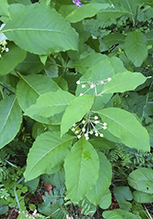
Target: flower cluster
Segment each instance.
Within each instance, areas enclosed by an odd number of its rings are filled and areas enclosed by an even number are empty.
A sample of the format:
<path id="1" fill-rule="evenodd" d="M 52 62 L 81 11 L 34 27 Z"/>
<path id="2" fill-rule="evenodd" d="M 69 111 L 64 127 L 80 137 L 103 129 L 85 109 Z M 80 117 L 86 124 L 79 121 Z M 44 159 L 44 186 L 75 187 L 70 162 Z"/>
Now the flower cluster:
<path id="1" fill-rule="evenodd" d="M 108 82 L 112 80 L 111 79 L 109 76 L 109 78 L 95 82 L 94 83 L 89 81 L 81 81 L 79 80 L 75 83 L 78 85 L 82 85 L 80 86 L 84 89 L 87 88 L 84 93 L 80 93 L 80 97 L 81 96 L 87 93 L 89 90 L 94 89 L 94 95 L 97 96 L 101 96 L 102 92 L 98 94 L 97 90 L 97 86 L 99 85 L 103 85 Z"/>
<path id="2" fill-rule="evenodd" d="M 7 48 L 7 40 L 6 42 L 7 38 L 3 33 L 0 33 L 0 57 L 1 59 L 1 55 L 4 51 L 7 52 L 9 51 L 9 48 Z M 0 27 L 0 30 L 6 25 L 4 24 L 3 23 Z"/>
<path id="3" fill-rule="evenodd" d="M 76 6 L 80 7 L 82 4 L 79 0 L 72 0 L 73 3 L 77 5 Z"/>
<path id="4" fill-rule="evenodd" d="M 76 134 L 78 139 L 79 139 L 84 135 L 87 141 L 88 140 L 89 140 L 90 135 L 93 135 L 103 137 L 103 135 L 99 130 L 103 129 L 107 129 L 107 125 L 106 123 L 102 123 L 99 118 L 98 116 L 91 117 L 89 112 L 87 115 L 88 116 L 84 118 L 81 122 L 74 124 L 71 130 Z"/>
<path id="5" fill-rule="evenodd" d="M 2 39 L 1 41 L 0 39 L 0 57 L 1 59 L 1 55 L 4 51 L 7 52 L 9 51 L 9 48 L 7 48 L 7 44 L 6 40 Z"/>

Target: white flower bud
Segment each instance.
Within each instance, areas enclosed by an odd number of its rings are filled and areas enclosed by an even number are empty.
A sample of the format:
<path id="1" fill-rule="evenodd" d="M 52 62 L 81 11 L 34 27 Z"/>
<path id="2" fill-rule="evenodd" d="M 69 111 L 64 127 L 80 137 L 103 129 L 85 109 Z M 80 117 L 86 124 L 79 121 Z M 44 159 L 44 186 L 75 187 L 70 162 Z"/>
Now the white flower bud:
<path id="1" fill-rule="evenodd" d="M 107 80 L 108 82 L 111 81 L 111 78 L 108 78 Z"/>
<path id="2" fill-rule="evenodd" d="M 104 82 L 102 79 L 100 82 L 101 85 L 105 83 Z"/>
<path id="3" fill-rule="evenodd" d="M 83 83 L 82 88 L 85 88 L 87 86 L 84 84 Z"/>
<path id="4" fill-rule="evenodd" d="M 86 121 L 84 120 L 83 119 L 81 123 L 84 124 L 85 124 Z"/>
<path id="5" fill-rule="evenodd" d="M 101 137 L 105 136 L 101 133 L 100 132 L 100 137 Z"/>
<path id="6" fill-rule="evenodd" d="M 5 51 L 8 52 L 9 52 L 9 48 L 6 48 Z"/>
<path id="7" fill-rule="evenodd" d="M 81 82 L 79 79 L 76 83 L 76 84 L 80 84 Z"/>
<path id="8" fill-rule="evenodd" d="M 82 94 L 81 92 L 79 96 L 83 96 L 83 92 Z"/>
<path id="9" fill-rule="evenodd" d="M 101 123 L 99 122 L 101 121 L 97 120 L 93 122 L 96 124 Z"/>
<path id="10" fill-rule="evenodd" d="M 82 132 L 85 132 L 87 130 L 84 128 L 82 128 Z"/>
<path id="11" fill-rule="evenodd" d="M 93 133 L 93 129 L 92 131 L 91 129 L 89 133 L 92 135 Z"/>
<path id="12" fill-rule="evenodd" d="M 84 137 L 88 137 L 88 133 L 83 134 L 86 136 Z"/>
<path id="13" fill-rule="evenodd" d="M 91 89 L 95 87 L 95 84 L 91 84 L 90 87 Z"/>

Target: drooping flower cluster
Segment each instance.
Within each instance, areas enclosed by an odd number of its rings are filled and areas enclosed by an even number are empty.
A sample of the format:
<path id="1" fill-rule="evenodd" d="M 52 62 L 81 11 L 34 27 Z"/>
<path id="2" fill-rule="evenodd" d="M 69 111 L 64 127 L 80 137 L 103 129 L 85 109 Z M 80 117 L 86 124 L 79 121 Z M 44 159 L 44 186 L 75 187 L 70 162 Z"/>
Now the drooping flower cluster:
<path id="1" fill-rule="evenodd" d="M 94 90 L 93 95 L 97 96 L 101 96 L 102 94 L 102 92 L 98 93 L 97 90 L 97 86 L 99 85 L 103 85 L 108 82 L 112 80 L 111 79 L 109 76 L 109 78 L 95 82 L 86 81 L 82 81 L 78 80 L 76 83 L 77 85 L 81 85 L 81 86 L 83 89 L 88 88 L 84 91 L 86 92 L 80 93 L 80 97 L 81 96 L 85 94 L 90 90 L 92 89 Z"/>
<path id="2" fill-rule="evenodd" d="M 106 123 L 102 123 L 100 120 L 100 119 L 97 115 L 93 116 L 90 116 L 90 112 L 86 114 L 88 115 L 82 119 L 81 122 L 74 124 L 71 130 L 76 134 L 78 139 L 79 139 L 84 135 L 87 141 L 91 135 L 94 136 L 92 135 L 103 137 L 103 134 L 101 133 L 101 129 L 107 129 L 107 125 Z"/>
<path id="3" fill-rule="evenodd" d="M 82 5 L 81 1 L 77 0 L 72 0 L 73 3 L 77 5 L 76 6 L 80 7 Z"/>
<path id="4" fill-rule="evenodd" d="M 3 33 L 0 33 L 0 57 L 1 59 L 1 54 L 4 52 L 8 52 L 9 50 L 9 48 L 7 46 L 7 40 L 6 42 L 7 38 Z M 6 25 L 4 24 L 3 23 L 0 27 L 0 30 Z"/>
<path id="5" fill-rule="evenodd" d="M 7 52 L 9 51 L 9 47 L 8 49 L 6 40 L 0 40 L 0 57 L 1 59 L 1 55 L 4 51 Z"/>

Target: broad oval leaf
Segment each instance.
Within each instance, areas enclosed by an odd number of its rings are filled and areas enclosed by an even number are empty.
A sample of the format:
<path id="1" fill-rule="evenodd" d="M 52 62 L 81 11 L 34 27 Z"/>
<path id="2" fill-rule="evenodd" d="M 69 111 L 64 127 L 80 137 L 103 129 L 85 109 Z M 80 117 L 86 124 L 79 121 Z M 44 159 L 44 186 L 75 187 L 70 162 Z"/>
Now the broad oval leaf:
<path id="1" fill-rule="evenodd" d="M 12 42 L 7 45 L 7 46 L 9 49 L 9 51 L 4 53 L 4 56 L 3 54 L 0 60 L 0 75 L 5 75 L 11 72 L 17 65 L 17 64 L 21 62 L 25 59 L 26 55 L 26 51 L 23 50 L 17 46 L 13 43 Z M 8 61 L 9 59 L 9 63 L 8 65 Z"/>
<path id="2" fill-rule="evenodd" d="M 126 38 L 125 40 L 125 44 L 124 46 L 125 52 L 129 60 L 137 67 L 141 66 L 143 62 L 147 57 L 148 53 L 147 44 L 147 40 L 145 36 L 142 32 L 137 31 L 133 31 L 128 33 Z"/>
<path id="3" fill-rule="evenodd" d="M 134 191 L 133 194 L 134 200 L 139 203 L 152 203 L 153 201 L 153 195 L 151 194 L 146 193 L 144 192 L 138 191 Z"/>
<path id="4" fill-rule="evenodd" d="M 63 162 L 63 161 L 69 150 L 71 146 L 71 144 L 74 138 L 74 136 L 65 135 L 61 138 L 60 139 L 60 134 L 57 132 L 51 132 L 49 131 L 44 133 L 37 137 L 37 138 L 29 152 L 27 160 L 27 166 L 24 174 L 26 182 L 27 181 L 32 180 L 40 175 L 48 172 L 57 165 Z"/>
<path id="5" fill-rule="evenodd" d="M 138 219 L 137 215 L 131 213 L 131 212 L 121 209 L 117 209 L 113 210 L 108 210 L 103 212 L 102 215 L 105 219 Z"/>
<path id="6" fill-rule="evenodd" d="M 44 75 L 33 74 L 33 75 L 24 76 L 20 75 L 20 80 L 17 86 L 17 90 L 16 92 L 18 101 L 20 106 L 23 110 L 24 111 L 28 108 L 33 104 L 35 104 L 37 99 L 40 95 L 50 91 L 56 91 L 59 89 L 60 89 L 56 83 L 50 78 Z M 33 116 L 32 118 L 40 122 L 46 123 L 48 124 L 50 123 L 50 119 L 43 117 L 36 115 L 38 116 Z"/>
<path id="7" fill-rule="evenodd" d="M 74 202 L 80 201 L 86 194 L 90 189 L 96 182 L 98 178 L 99 170 L 99 159 L 97 154 L 95 150 L 89 142 L 83 137 L 78 141 L 76 142 L 72 148 L 70 153 L 66 156 L 64 165 L 66 182 L 67 194 L 67 198 L 72 200 Z"/>
<path id="8" fill-rule="evenodd" d="M 15 137 L 18 132 L 19 131 L 22 120 L 22 113 L 21 109 L 18 104 L 16 97 L 13 95 L 12 95 L 8 97 L 7 98 L 0 101 L 0 139 L 0 148 L 1 148 L 7 144 Z"/>
<path id="9" fill-rule="evenodd" d="M 105 155 L 101 152 L 99 152 L 98 155 L 99 155 L 100 167 L 99 171 L 99 175 L 98 179 L 96 183 L 93 187 L 87 194 L 86 196 L 90 202 L 97 206 L 100 202 L 102 198 L 105 194 L 105 193 L 108 189 L 111 183 L 112 174 L 112 170 L 110 162 L 108 160 Z"/>
<path id="10" fill-rule="evenodd" d="M 65 110 L 66 108 L 75 97 L 70 93 L 62 90 L 58 90 L 55 92 L 48 92 L 39 96 L 37 100 L 36 104 L 32 105 L 25 111 L 25 115 L 27 115 L 32 116 L 37 115 L 45 117 L 49 117 L 59 113 Z"/>
<path id="11" fill-rule="evenodd" d="M 140 168 L 133 171 L 133 172 L 129 174 L 128 178 L 128 182 L 130 186 L 139 191 L 141 191 L 149 194 L 153 194 L 153 170 L 148 168 Z"/>
<path id="12" fill-rule="evenodd" d="M 67 132 L 69 128 L 71 128 L 73 124 L 81 120 L 86 113 L 90 110 L 92 105 L 93 105 L 94 99 L 95 97 L 91 95 L 82 95 L 84 96 L 79 96 L 74 99 L 68 106 L 62 118 L 61 125 L 61 136 Z"/>
<path id="13" fill-rule="evenodd" d="M 138 150 L 146 151 L 150 151 L 149 135 L 147 131 L 139 122 L 134 115 L 122 109 L 116 108 L 107 108 L 97 112 L 99 114 L 103 121 L 107 123 L 108 131 L 115 136 L 121 139 L 122 143 L 123 143 L 129 147 L 131 148 L 135 148 Z"/>
<path id="14" fill-rule="evenodd" d="M 41 54 L 49 54 L 53 52 L 56 52 L 70 50 L 78 50 L 78 35 L 72 27 L 64 19 L 60 14 L 50 7 L 45 6 L 40 4 L 31 4 L 18 12 L 13 16 L 12 20 L 9 21 L 3 29 L 2 31 L 8 38 L 10 40 L 14 41 L 17 45 L 23 49 L 32 53 L 43 55 Z"/>
<path id="15" fill-rule="evenodd" d="M 7 0 L 0 0 L 0 16 L 9 16 L 9 12 L 8 7 L 9 9 L 9 5 L 7 1 Z"/>
<path id="16" fill-rule="evenodd" d="M 144 74 L 138 73 L 134 73 L 127 71 L 125 72 L 119 73 L 112 76 L 112 80 L 108 82 L 104 85 L 104 89 L 103 89 L 102 93 L 109 93 L 124 92 L 129 90 L 133 90 L 139 85 L 145 82 L 147 78 L 142 75 Z"/>
<path id="17" fill-rule="evenodd" d="M 68 14 L 67 15 L 65 18 L 65 20 L 70 21 L 68 22 L 75 23 L 81 21 L 85 18 L 92 17 L 96 15 L 99 10 L 100 12 L 100 10 L 108 8 L 110 6 L 107 2 L 106 4 L 100 3 L 88 3 L 90 4 L 85 4 L 80 7 L 74 7 L 74 10 L 73 10 Z M 68 9 L 66 8 L 69 6 L 65 5 L 67 6 L 62 6 L 60 10 L 60 11 L 64 11 Z"/>
<path id="18" fill-rule="evenodd" d="M 19 104 L 23 110 L 24 111 L 28 108 L 33 104 L 35 103 L 37 99 L 40 95 L 50 91 L 56 91 L 59 89 L 60 89 L 56 83 L 50 78 L 44 75 L 38 75 L 32 74 L 34 75 L 24 76 L 20 75 L 20 80 L 17 86 L 17 97 Z"/>

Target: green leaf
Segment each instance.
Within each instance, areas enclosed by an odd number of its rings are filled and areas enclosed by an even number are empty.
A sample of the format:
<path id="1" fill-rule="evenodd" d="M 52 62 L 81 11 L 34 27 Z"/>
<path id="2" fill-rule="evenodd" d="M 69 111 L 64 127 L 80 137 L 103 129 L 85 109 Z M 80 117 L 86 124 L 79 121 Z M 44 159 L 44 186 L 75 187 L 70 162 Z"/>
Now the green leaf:
<path id="1" fill-rule="evenodd" d="M 125 39 L 125 36 L 123 34 L 119 33 L 113 33 L 106 36 L 104 36 L 103 40 L 106 45 L 106 46 L 111 47 L 112 45 L 119 44 L 123 44 Z"/>
<path id="2" fill-rule="evenodd" d="M 44 70 L 44 66 L 41 62 L 39 56 L 34 54 L 28 53 L 27 54 L 26 58 L 22 61 L 24 62 L 19 63 L 16 67 L 15 70 L 16 70 L 22 74 L 27 75 L 34 74 L 38 73 L 42 71 L 43 68 Z"/>
<path id="3" fill-rule="evenodd" d="M 36 104 L 32 105 L 25 111 L 25 115 L 31 116 L 37 115 L 45 117 L 49 117 L 59 113 L 65 110 L 66 108 L 75 97 L 72 94 L 62 90 L 58 90 L 55 92 L 48 92 L 39 96 L 37 100 Z"/>
<path id="4" fill-rule="evenodd" d="M 97 206 L 100 203 L 101 199 L 105 194 L 106 190 L 108 190 L 109 187 L 111 183 L 112 174 L 112 170 L 110 162 L 108 160 L 105 155 L 101 152 L 99 152 L 98 155 L 99 155 L 100 167 L 99 171 L 99 175 L 98 179 L 96 183 L 92 188 L 87 194 L 86 196 L 89 200 L 92 203 Z"/>
<path id="5" fill-rule="evenodd" d="M 2 215 L 9 211 L 9 207 L 6 205 L 0 203 L 0 215 Z"/>
<path id="6" fill-rule="evenodd" d="M 108 82 L 104 85 L 104 89 L 103 89 L 102 93 L 109 93 L 124 92 L 129 90 L 133 90 L 139 85 L 145 82 L 147 78 L 142 75 L 144 74 L 138 73 L 134 73 L 127 71 L 125 72 L 119 73 L 112 76 L 112 80 Z"/>
<path id="7" fill-rule="evenodd" d="M 74 29 L 65 21 L 63 17 L 50 7 L 38 4 L 30 4 L 32 5 L 25 6 L 25 8 L 16 13 L 12 18 L 6 25 L 1 32 L 5 34 L 8 38 L 10 40 L 14 41 L 17 45 L 23 49 L 32 53 L 38 54 L 40 55 L 45 54 L 49 54 L 53 52 L 56 52 L 70 50 L 78 50 L 78 36 Z"/>
<path id="8" fill-rule="evenodd" d="M 63 161 L 69 150 L 71 146 L 71 144 L 74 138 L 74 136 L 64 135 L 61 139 L 58 132 L 49 132 L 49 131 L 44 133 L 37 137 L 37 138 L 29 152 L 27 160 L 27 166 L 24 175 L 26 181 L 32 180 L 40 175 L 48 172 L 57 165 L 63 162 Z"/>
<path id="9" fill-rule="evenodd" d="M 98 11 L 101 11 L 99 10 L 105 9 L 109 7 L 109 4 L 93 3 L 88 3 L 90 4 L 85 4 L 80 7 L 73 7 L 74 9 L 68 14 L 67 15 L 65 18 L 65 20 L 69 21 L 71 23 L 75 23 L 81 21 L 85 18 L 92 17 L 96 15 Z M 68 9 L 66 8 L 69 6 L 62 6 L 61 9 L 62 10 L 64 11 Z"/>
<path id="10" fill-rule="evenodd" d="M 144 34 L 138 31 L 128 32 L 126 39 L 125 40 L 125 44 L 124 46 L 125 52 L 129 60 L 137 67 L 141 66 L 143 62 L 147 57 L 148 53 L 147 46 L 147 40 Z"/>
<path id="11" fill-rule="evenodd" d="M 60 89 L 56 83 L 50 78 L 44 75 L 38 75 L 32 74 L 34 75 L 24 76 L 20 75 L 21 78 L 17 86 L 17 92 L 16 90 L 17 97 L 19 104 L 23 110 L 24 112 L 28 108 L 33 104 L 35 104 L 38 97 L 42 94 L 52 91 L 56 91 L 59 89 Z M 48 124 L 50 124 L 52 121 L 53 123 L 52 118 L 46 118 L 41 116 L 35 115 L 32 118 L 36 120 L 37 121 Z M 55 123 L 59 123 L 61 120 L 61 116 L 63 115 L 59 115 L 55 118 L 53 119 Z"/>
<path id="12" fill-rule="evenodd" d="M 129 185 L 135 189 L 139 191 L 141 191 L 149 194 L 153 194 L 153 180 L 152 182 L 153 174 L 153 170 L 148 168 L 141 168 L 137 169 L 131 173 L 129 174 L 128 181 Z"/>
<path id="13" fill-rule="evenodd" d="M 99 203 L 99 207 L 103 209 L 108 209 L 112 202 L 112 197 L 111 193 L 109 189 L 108 188 L 105 192 L 105 193 L 101 199 Z"/>
<path id="14" fill-rule="evenodd" d="M 9 51 L 4 53 L 4 56 L 3 54 L 0 60 L 0 66 L 1 72 L 0 70 L 0 75 L 5 75 L 11 72 L 17 65 L 17 64 L 21 62 L 25 59 L 26 55 L 26 51 L 23 50 L 17 46 L 13 43 L 9 43 L 7 46 L 9 49 Z M 9 63 L 8 65 L 8 61 L 9 59 Z"/>
<path id="15" fill-rule="evenodd" d="M 113 188 L 113 191 L 115 198 L 119 204 L 120 208 L 124 209 L 125 210 L 130 210 L 132 206 L 130 202 L 126 202 L 129 201 L 130 201 L 134 198 L 133 197 L 132 193 L 129 187 L 127 186 L 117 186 Z"/>
<path id="16" fill-rule="evenodd" d="M 98 20 L 101 19 L 101 21 L 108 20 L 111 18 L 111 19 L 115 19 L 120 17 L 126 14 L 129 14 L 129 12 L 125 10 L 122 10 L 114 8 L 107 8 L 109 9 L 102 10 L 99 12 L 97 16 Z"/>
<path id="17" fill-rule="evenodd" d="M 108 210 L 103 212 L 102 216 L 106 219 L 138 219 L 137 215 L 135 215 L 125 210 L 119 209 L 115 209 L 117 210 Z"/>
<path id="18" fill-rule="evenodd" d="M 71 128 L 73 124 L 81 120 L 86 113 L 90 110 L 93 103 L 95 97 L 90 95 L 85 95 L 77 97 L 68 105 L 68 106 L 62 118 L 61 127 L 61 136 L 67 132 L 69 128 Z"/>
<path id="19" fill-rule="evenodd" d="M 19 131 L 22 120 L 22 113 L 15 96 L 13 95 L 12 95 L 8 97 L 7 98 L 0 101 L 0 121 L 0 148 L 4 147 L 7 144 L 15 137 L 18 132 Z"/>
<path id="20" fill-rule="evenodd" d="M 0 16 L 8 16 L 9 14 L 8 8 L 9 6 L 7 0 L 0 0 Z"/>
<path id="21" fill-rule="evenodd" d="M 66 157 L 64 165 L 65 171 L 66 182 L 67 194 L 67 198 L 72 200 L 74 202 L 81 201 L 79 200 L 83 199 L 86 194 L 96 182 L 98 178 L 99 168 L 99 161 L 98 156 L 96 152 L 92 146 L 88 141 L 87 142 L 83 136 L 80 140 L 75 143 L 71 150 L 71 151 Z"/>
<path id="22" fill-rule="evenodd" d="M 135 148 L 138 150 L 146 151 L 150 151 L 150 149 L 149 136 L 147 131 L 139 122 L 134 115 L 122 109 L 116 108 L 107 108 L 97 112 L 99 114 L 103 121 L 107 123 L 108 131 L 115 136 L 121 139 L 122 143 L 131 148 Z"/>
<path id="23" fill-rule="evenodd" d="M 152 203 L 153 201 L 153 195 L 152 194 L 148 194 L 144 192 L 138 191 L 134 191 L 133 194 L 134 200 L 139 203 Z"/>
<path id="24" fill-rule="evenodd" d="M 102 150 L 108 150 L 114 148 L 114 142 L 109 141 L 105 138 L 98 137 L 94 137 L 90 139 L 89 138 L 89 142 L 93 145 L 95 149 Z"/>
<path id="25" fill-rule="evenodd" d="M 50 78 L 44 75 L 38 75 L 32 74 L 34 75 L 24 76 L 20 75 L 20 80 L 17 86 L 17 98 L 20 105 L 24 112 L 27 108 L 28 108 L 33 104 L 35 103 L 37 99 L 40 95 L 50 91 L 57 91 L 59 88 L 57 84 Z"/>

